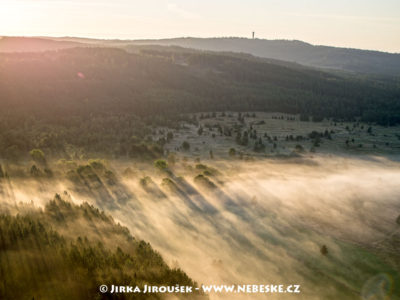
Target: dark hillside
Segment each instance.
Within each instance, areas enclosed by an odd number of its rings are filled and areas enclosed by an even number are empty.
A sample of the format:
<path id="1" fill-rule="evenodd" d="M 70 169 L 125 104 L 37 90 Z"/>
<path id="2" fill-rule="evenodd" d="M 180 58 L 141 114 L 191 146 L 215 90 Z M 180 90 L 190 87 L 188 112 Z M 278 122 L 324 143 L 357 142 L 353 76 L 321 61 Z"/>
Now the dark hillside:
<path id="1" fill-rule="evenodd" d="M 0 214 L 0 299 L 138 299 L 138 294 L 100 294 L 99 285 L 106 284 L 109 288 L 112 284 L 138 286 L 142 287 L 146 284 L 157 285 L 180 285 L 195 286 L 195 284 L 182 270 L 169 268 L 158 253 L 154 251 L 148 243 L 136 239 L 130 235 L 128 229 L 115 223 L 112 218 L 87 203 L 78 206 L 63 200 L 60 196 L 56 195 L 55 199 L 49 202 L 42 211 L 31 206 L 18 206 L 19 214 L 15 215 L 5 214 Z M 159 299 L 164 298 L 159 294 L 140 294 L 140 299 Z M 185 294 L 178 294 L 177 298 L 185 298 Z"/>
<path id="2" fill-rule="evenodd" d="M 1 100 L 0 107 L 3 112 L 37 114 L 42 118 L 57 118 L 69 116 L 109 113 L 131 113 L 139 115 L 184 113 L 191 112 L 225 110 L 247 111 L 255 110 L 289 112 L 342 119 L 350 119 L 358 117 L 383 124 L 395 124 L 399 122 L 399 89 L 391 86 L 373 82 L 345 78 L 327 73 L 297 66 L 284 65 L 225 54 L 197 52 L 193 53 L 181 53 L 177 56 L 165 50 L 154 51 L 148 50 L 135 54 L 116 49 L 104 48 L 76 48 L 42 53 L 0 54 L 0 90 Z"/>

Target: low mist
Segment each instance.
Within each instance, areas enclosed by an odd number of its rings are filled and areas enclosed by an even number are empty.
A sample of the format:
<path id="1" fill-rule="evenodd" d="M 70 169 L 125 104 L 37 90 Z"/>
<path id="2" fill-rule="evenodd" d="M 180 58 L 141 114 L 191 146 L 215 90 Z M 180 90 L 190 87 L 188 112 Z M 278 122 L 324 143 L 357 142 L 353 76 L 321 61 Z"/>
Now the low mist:
<path id="1" fill-rule="evenodd" d="M 67 191 L 70 200 L 79 203 L 86 201 L 104 210 L 120 223 L 128 227 L 133 236 L 149 242 L 165 259 L 171 267 L 179 267 L 200 284 L 301 284 L 301 293 L 294 295 L 254 295 L 210 294 L 211 299 L 225 298 L 230 299 L 268 298 L 281 299 L 371 299 L 377 280 L 381 278 L 390 284 L 397 281 L 393 268 L 399 267 L 399 257 L 389 251 L 392 239 L 400 234 L 400 225 L 395 222 L 400 213 L 400 163 L 376 157 L 358 159 L 329 156 L 315 156 L 314 158 L 298 160 L 214 161 L 203 162 L 200 167 L 193 163 L 178 162 L 167 171 L 158 170 L 151 165 L 138 165 L 131 162 L 108 162 L 119 180 L 112 190 L 104 185 L 104 191 L 89 193 L 77 189 L 71 181 L 62 179 L 40 180 L 11 179 L 1 185 L 2 209 L 16 213 L 16 203 L 33 201 L 37 206 L 42 206 L 57 193 Z M 203 167 L 215 170 L 214 174 L 200 178 L 195 176 L 203 172 Z M 128 175 L 121 175 L 128 166 L 133 171 Z M 327 253 L 322 254 L 322 246 L 327 248 Z"/>

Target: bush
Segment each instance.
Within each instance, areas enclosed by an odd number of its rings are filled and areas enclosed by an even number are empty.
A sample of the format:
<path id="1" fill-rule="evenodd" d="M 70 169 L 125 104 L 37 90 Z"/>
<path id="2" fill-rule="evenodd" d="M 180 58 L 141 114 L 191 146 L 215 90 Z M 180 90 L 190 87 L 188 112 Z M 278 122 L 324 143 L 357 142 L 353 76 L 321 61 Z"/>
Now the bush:
<path id="1" fill-rule="evenodd" d="M 190 148 L 190 144 L 186 141 L 185 140 L 182 144 L 182 146 L 183 150 L 188 151 Z"/>
<path id="2" fill-rule="evenodd" d="M 43 170 L 45 175 L 48 177 L 53 177 L 53 173 L 51 169 L 47 168 L 43 168 L 45 169 Z"/>
<path id="3" fill-rule="evenodd" d="M 178 188 L 175 182 L 171 179 L 167 177 L 165 178 L 163 178 L 162 181 L 161 185 L 170 189 L 173 191 L 179 190 L 178 189 Z"/>
<path id="4" fill-rule="evenodd" d="M 2 165 L 0 165 L 0 178 L 4 178 L 5 176 L 5 172 L 3 170 Z"/>
<path id="5" fill-rule="evenodd" d="M 33 177 L 37 177 L 41 176 L 42 173 L 41 172 L 37 167 L 36 165 L 32 165 L 31 170 L 30 168 L 30 173 Z"/>
<path id="6" fill-rule="evenodd" d="M 299 152 L 304 152 L 304 150 L 303 146 L 302 146 L 298 144 L 295 146 L 295 151 L 301 153 Z"/>
<path id="7" fill-rule="evenodd" d="M 148 185 L 153 183 L 153 180 L 150 178 L 152 177 L 146 176 L 140 179 L 140 185 L 144 187 L 148 186 Z"/>
<path id="8" fill-rule="evenodd" d="M 162 159 L 158 159 L 160 160 L 156 160 L 154 163 L 154 165 L 157 169 L 162 170 L 166 170 L 168 167 L 168 165 L 166 161 Z"/>
<path id="9" fill-rule="evenodd" d="M 218 187 L 209 179 L 209 178 L 202 174 L 198 174 L 194 179 L 194 182 L 197 184 L 209 189 L 214 189 Z"/>
<path id="10" fill-rule="evenodd" d="M 195 168 L 201 170 L 206 170 L 207 168 L 207 166 L 203 164 L 196 164 Z"/>
<path id="11" fill-rule="evenodd" d="M 101 171 L 101 170 L 105 170 L 105 166 L 103 161 L 99 159 L 90 159 L 88 162 L 88 163 L 93 169 Z"/>
<path id="12" fill-rule="evenodd" d="M 42 150 L 38 149 L 34 149 L 30 151 L 30 155 L 33 160 L 34 161 L 39 164 L 45 164 L 46 162 L 44 154 Z"/>
<path id="13" fill-rule="evenodd" d="M 168 132 L 167 135 L 167 140 L 168 142 L 172 140 L 173 138 L 173 133 L 172 132 Z"/>

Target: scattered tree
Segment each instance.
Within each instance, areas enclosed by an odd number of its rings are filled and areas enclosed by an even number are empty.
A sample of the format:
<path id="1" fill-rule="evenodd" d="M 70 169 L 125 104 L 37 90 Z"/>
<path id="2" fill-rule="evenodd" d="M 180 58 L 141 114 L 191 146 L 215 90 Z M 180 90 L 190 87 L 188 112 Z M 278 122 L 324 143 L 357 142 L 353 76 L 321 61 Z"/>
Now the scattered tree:
<path id="1" fill-rule="evenodd" d="M 328 254 L 328 249 L 326 245 L 322 245 L 321 249 L 320 250 L 321 254 L 325 256 Z"/>
<path id="2" fill-rule="evenodd" d="M 172 140 L 173 138 L 173 134 L 170 130 L 167 134 L 167 140 L 168 142 Z"/>
<path id="3" fill-rule="evenodd" d="M 190 149 L 190 145 L 189 142 L 185 141 L 182 143 L 182 146 L 183 150 L 188 151 Z"/>
<path id="4" fill-rule="evenodd" d="M 30 155 L 34 162 L 44 165 L 46 162 L 44 154 L 42 150 L 38 149 L 34 149 L 30 151 Z"/>
<path id="5" fill-rule="evenodd" d="M 159 159 L 155 161 L 154 164 L 155 167 L 160 170 L 166 170 L 168 166 L 167 162 L 166 161 L 162 159 Z"/>

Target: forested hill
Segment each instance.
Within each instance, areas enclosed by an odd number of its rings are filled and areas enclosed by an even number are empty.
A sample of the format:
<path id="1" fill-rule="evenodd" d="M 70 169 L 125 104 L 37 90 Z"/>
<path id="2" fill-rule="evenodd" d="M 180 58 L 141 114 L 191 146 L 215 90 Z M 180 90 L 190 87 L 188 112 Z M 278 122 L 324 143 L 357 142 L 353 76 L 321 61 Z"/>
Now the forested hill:
<path id="1" fill-rule="evenodd" d="M 0 52 L 26 52 L 52 50 L 68 48 L 79 46 L 87 47 L 102 46 L 124 48 L 130 48 L 139 45 L 149 45 L 176 46 L 200 50 L 226 52 L 246 53 L 260 57 L 298 63 L 307 66 L 329 70 L 345 71 L 354 74 L 365 74 L 374 76 L 393 77 L 400 77 L 400 53 L 389 53 L 377 51 L 314 45 L 305 42 L 294 40 L 278 40 L 235 38 L 236 37 L 224 38 L 178 38 L 154 40 L 107 40 L 69 37 L 60 38 L 46 37 L 0 37 Z"/>
<path id="2" fill-rule="evenodd" d="M 320 68 L 332 69 L 360 73 L 377 74 L 391 76 L 400 76 L 400 53 L 396 54 L 376 51 L 312 45 L 301 41 L 235 38 L 177 38 L 173 39 L 132 41 L 136 44 L 167 45 L 171 45 L 203 50 L 216 51 L 227 51 L 248 53 L 256 56 L 294 62 L 305 65 Z"/>
<path id="3" fill-rule="evenodd" d="M 129 232 L 127 228 L 115 223 L 112 218 L 96 208 L 86 203 L 77 206 L 70 201 L 68 193 L 64 193 L 65 200 L 58 195 L 42 209 L 35 208 L 32 204 L 11 205 L 9 209 L 3 201 L 0 210 L 0 299 L 138 299 L 165 299 L 164 295 L 150 294 L 100 294 L 99 286 L 105 283 L 109 287 L 113 284 L 143 287 L 145 285 L 184 285 L 193 287 L 197 285 L 181 269 L 171 269 L 157 252 L 153 250 L 149 243 L 135 239 Z M 192 294 L 175 294 L 178 299 L 187 298 L 208 299 L 196 292 Z"/>
<path id="4" fill-rule="evenodd" d="M 120 49 L 104 48 L 75 48 L 55 51 L 32 53 L 0 53 L 0 110 L 2 115 L 37 115 L 44 119 L 60 119 L 61 117 L 82 116 L 107 113 L 148 115 L 153 114 L 173 114 L 204 111 L 222 111 L 226 110 L 247 111 L 262 110 L 305 114 L 320 117 L 331 117 L 341 119 L 352 119 L 360 116 L 366 121 L 372 121 L 387 125 L 392 125 L 400 122 L 400 90 L 393 85 L 371 81 L 350 79 L 295 65 L 278 63 L 253 57 L 230 54 L 194 51 L 179 51 L 163 47 L 144 47 L 132 54 Z"/>
<path id="5" fill-rule="evenodd" d="M 82 43 L 73 41 L 61 41 L 53 40 L 49 38 L 38 38 L 8 37 L 0 37 L 0 52 L 33 52 L 53 50 L 57 50 L 66 48 L 79 47 L 77 46 L 87 45 Z"/>

